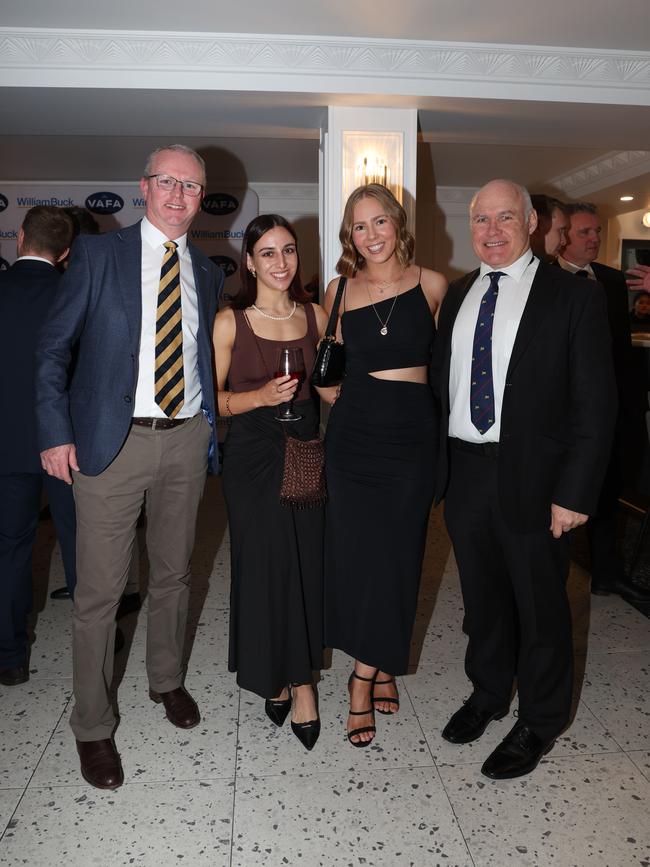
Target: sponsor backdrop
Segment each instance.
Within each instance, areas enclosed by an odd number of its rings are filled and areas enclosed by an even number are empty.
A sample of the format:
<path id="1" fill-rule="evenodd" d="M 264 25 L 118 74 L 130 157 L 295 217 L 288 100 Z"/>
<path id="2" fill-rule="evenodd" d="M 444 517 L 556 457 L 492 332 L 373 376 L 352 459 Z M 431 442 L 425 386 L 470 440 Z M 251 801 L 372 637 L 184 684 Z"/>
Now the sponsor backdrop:
<path id="1" fill-rule="evenodd" d="M 138 185 L 133 183 L 27 182 L 0 182 L 0 269 L 8 267 L 16 258 L 17 235 L 26 211 L 36 205 L 52 205 L 60 207 L 79 206 L 87 208 L 93 215 L 104 232 L 132 224 L 144 216 L 145 204 Z M 227 293 L 236 294 L 239 284 L 238 272 L 242 239 L 246 225 L 258 214 L 259 207 L 258 196 L 252 189 L 219 189 L 205 193 L 201 209 L 189 231 L 190 240 L 212 258 L 225 272 Z"/>

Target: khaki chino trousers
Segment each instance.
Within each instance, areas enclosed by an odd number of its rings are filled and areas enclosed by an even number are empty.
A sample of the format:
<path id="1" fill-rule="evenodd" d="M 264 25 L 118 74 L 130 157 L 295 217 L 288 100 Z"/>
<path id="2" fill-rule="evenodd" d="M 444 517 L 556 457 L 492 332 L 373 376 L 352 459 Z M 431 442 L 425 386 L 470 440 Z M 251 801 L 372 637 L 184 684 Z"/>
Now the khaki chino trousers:
<path id="1" fill-rule="evenodd" d="M 183 652 L 189 597 L 190 559 L 194 544 L 197 511 L 205 484 L 210 427 L 202 413 L 183 424 L 163 431 L 133 425 L 120 452 L 109 466 L 97 477 L 75 472 L 73 485 L 77 516 L 77 586 L 74 598 L 73 631 L 73 681 L 75 704 L 70 723 L 77 740 L 90 741 L 110 738 L 117 722 L 109 695 L 112 680 L 116 610 L 125 587 L 136 542 L 136 524 L 143 502 L 147 517 L 146 540 L 149 562 L 146 666 L 150 689 L 160 693 L 172 690 L 183 684 Z"/>

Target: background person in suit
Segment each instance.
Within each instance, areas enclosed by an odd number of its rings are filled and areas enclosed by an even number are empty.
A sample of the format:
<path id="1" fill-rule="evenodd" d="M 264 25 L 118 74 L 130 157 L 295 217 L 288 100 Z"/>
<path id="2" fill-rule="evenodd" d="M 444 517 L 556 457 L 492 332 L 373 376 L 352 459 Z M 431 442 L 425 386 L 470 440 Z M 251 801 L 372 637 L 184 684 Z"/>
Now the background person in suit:
<path id="1" fill-rule="evenodd" d="M 591 592 L 597 595 L 619 594 L 623 597 L 638 602 L 650 602 L 650 594 L 634 584 L 625 576 L 622 561 L 617 549 L 618 499 L 626 478 L 634 479 L 636 459 L 642 446 L 635 440 L 643 423 L 644 401 L 633 373 L 631 335 L 626 281 L 623 272 L 595 261 L 599 254 L 601 241 L 601 222 L 593 204 L 577 202 L 568 205 L 570 223 L 567 232 L 567 243 L 557 261 L 563 269 L 590 281 L 589 286 L 598 281 L 605 291 L 609 329 L 618 396 L 618 412 L 615 436 L 606 474 L 596 511 L 587 526 L 591 563 Z"/>
<path id="2" fill-rule="evenodd" d="M 38 205 L 27 212 L 18 236 L 18 259 L 8 270 L 0 273 L 0 321 L 5 325 L 0 343 L 0 389 L 6 410 L 0 430 L 0 684 L 16 685 L 29 680 L 28 659 L 27 618 L 32 602 L 32 552 L 38 520 L 43 482 L 48 493 L 50 507 L 61 549 L 68 591 L 72 594 L 76 582 L 75 561 L 75 508 L 71 490 L 64 482 L 43 473 L 37 444 L 34 382 L 36 355 L 36 337 L 45 319 L 60 278 L 56 265 L 66 257 L 73 235 L 72 221 L 60 208 Z"/>
<path id="3" fill-rule="evenodd" d="M 123 773 L 112 736 L 116 720 L 107 691 L 112 680 L 115 615 L 127 578 L 141 505 L 146 502 L 148 555 L 150 561 L 147 662 L 151 699 L 164 704 L 167 717 L 177 727 L 190 728 L 200 722 L 199 708 L 184 687 L 182 657 L 189 592 L 189 561 L 194 542 L 196 515 L 205 480 L 209 448 L 215 452 L 211 333 L 224 273 L 187 241 L 187 231 L 200 207 L 205 184 L 205 167 L 201 156 L 183 145 L 171 145 L 152 152 L 139 185 L 146 201 L 146 215 L 140 224 L 99 236 L 80 235 L 41 338 L 37 385 L 39 432 L 42 462 L 47 472 L 73 485 L 77 512 L 77 581 L 73 622 L 73 679 L 75 703 L 71 719 L 84 778 L 95 787 L 114 789 L 123 783 Z M 78 355 L 69 388 L 66 379 L 72 348 L 78 341 Z"/>
<path id="4" fill-rule="evenodd" d="M 516 676 L 520 707 L 517 724 L 483 764 L 482 773 L 493 779 L 513 778 L 531 772 L 569 721 L 572 692 L 572 650 L 571 621 L 565 586 L 569 562 L 566 532 L 586 521 L 596 504 L 609 453 L 616 399 L 603 295 L 537 258 L 530 251 L 529 237 L 536 227 L 536 216 L 526 190 L 509 180 L 492 180 L 470 202 L 470 224 L 474 249 L 481 268 L 452 283 L 441 308 L 432 375 L 441 400 L 441 446 L 435 499 L 445 498 L 445 516 L 459 568 L 469 639 L 465 662 L 474 693 L 443 729 L 443 737 L 453 743 L 467 743 L 480 738 L 490 721 L 508 713 L 513 682 Z"/>
<path id="5" fill-rule="evenodd" d="M 565 205 L 557 199 L 543 194 L 532 194 L 531 201 L 537 215 L 537 225 L 530 237 L 530 243 L 532 251 L 542 262 L 553 262 L 566 242 L 566 231 L 568 227 L 568 215 Z"/>

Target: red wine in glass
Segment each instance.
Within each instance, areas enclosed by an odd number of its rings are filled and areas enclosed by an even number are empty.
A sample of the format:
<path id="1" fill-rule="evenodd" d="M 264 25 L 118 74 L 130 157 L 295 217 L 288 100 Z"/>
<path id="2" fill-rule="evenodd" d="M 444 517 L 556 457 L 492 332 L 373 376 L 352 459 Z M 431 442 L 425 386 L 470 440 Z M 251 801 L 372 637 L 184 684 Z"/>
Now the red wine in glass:
<path id="1" fill-rule="evenodd" d="M 292 380 L 301 381 L 305 375 L 305 367 L 302 349 L 286 348 L 280 348 L 277 353 L 274 377 L 291 376 Z M 278 405 L 276 412 L 275 418 L 280 421 L 285 422 L 301 420 L 302 416 L 293 412 L 293 398 L 288 402 Z"/>

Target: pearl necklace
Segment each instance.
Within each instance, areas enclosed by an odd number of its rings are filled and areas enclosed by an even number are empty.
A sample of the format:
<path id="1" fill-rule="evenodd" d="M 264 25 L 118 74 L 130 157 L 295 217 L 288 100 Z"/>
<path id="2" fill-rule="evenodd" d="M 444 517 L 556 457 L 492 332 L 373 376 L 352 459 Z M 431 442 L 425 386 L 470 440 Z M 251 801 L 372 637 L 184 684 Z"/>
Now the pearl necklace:
<path id="1" fill-rule="evenodd" d="M 251 304 L 252 308 L 256 310 L 259 314 L 268 319 L 276 321 L 285 321 L 291 319 L 296 311 L 297 307 L 297 304 L 294 300 L 292 311 L 288 315 L 280 316 L 272 315 L 265 312 L 259 308 L 256 304 Z"/>

